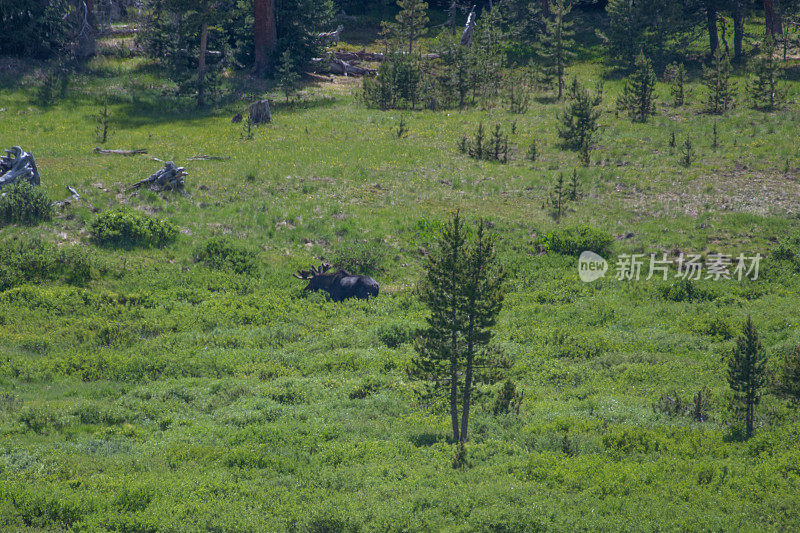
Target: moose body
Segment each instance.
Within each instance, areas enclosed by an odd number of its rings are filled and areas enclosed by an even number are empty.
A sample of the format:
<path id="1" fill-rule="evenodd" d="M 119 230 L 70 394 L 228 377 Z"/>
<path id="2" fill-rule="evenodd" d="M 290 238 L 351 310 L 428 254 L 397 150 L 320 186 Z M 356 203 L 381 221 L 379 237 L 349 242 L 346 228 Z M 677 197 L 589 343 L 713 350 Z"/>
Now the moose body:
<path id="1" fill-rule="evenodd" d="M 314 291 L 322 290 L 327 291 L 333 301 L 339 302 L 350 298 L 367 299 L 371 297 L 377 297 L 379 293 L 379 284 L 372 277 L 361 275 L 354 275 L 342 269 L 329 273 L 330 265 L 324 265 L 319 269 L 313 267 L 307 271 L 298 271 L 295 277 L 308 281 L 305 290 Z"/>

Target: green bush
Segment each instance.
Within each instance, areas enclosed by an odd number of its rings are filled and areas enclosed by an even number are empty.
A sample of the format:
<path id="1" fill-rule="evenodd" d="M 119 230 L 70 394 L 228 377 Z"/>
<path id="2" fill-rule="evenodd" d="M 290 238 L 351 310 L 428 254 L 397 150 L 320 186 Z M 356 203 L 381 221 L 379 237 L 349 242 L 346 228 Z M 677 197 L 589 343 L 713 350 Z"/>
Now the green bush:
<path id="1" fill-rule="evenodd" d="M 603 256 L 608 256 L 611 252 L 614 240 L 612 236 L 606 232 L 583 225 L 575 227 L 558 229 L 539 237 L 536 244 L 544 247 L 547 251 L 565 255 L 577 256 L 584 251 L 591 251 Z"/>
<path id="2" fill-rule="evenodd" d="M 390 348 L 395 348 L 413 339 L 415 332 L 412 328 L 400 322 L 379 324 L 376 330 L 376 334 L 381 343 Z"/>
<path id="3" fill-rule="evenodd" d="M 161 247 L 174 241 L 179 233 L 176 226 L 170 222 L 153 218 L 141 212 L 128 209 L 119 208 L 102 213 L 91 222 L 90 229 L 94 240 L 99 244 L 105 246 L 134 247 Z"/>
<path id="4" fill-rule="evenodd" d="M 21 181 L 13 184 L 4 191 L 4 195 L 0 199 L 0 220 L 4 223 L 16 223 L 30 225 L 34 225 L 51 219 L 53 210 L 50 199 L 40 187 L 36 187 L 25 181 Z"/>
<path id="5" fill-rule="evenodd" d="M 198 247 L 194 254 L 194 261 L 214 270 L 232 271 L 238 274 L 252 274 L 258 269 L 258 252 L 229 239 L 215 238 Z"/>
<path id="6" fill-rule="evenodd" d="M 337 250 L 334 261 L 335 266 L 349 271 L 354 274 L 370 275 L 382 271 L 383 263 L 385 259 L 385 251 L 381 242 L 354 241 L 345 244 Z"/>
<path id="7" fill-rule="evenodd" d="M 716 298 L 717 294 L 710 290 L 700 288 L 690 279 L 681 279 L 675 283 L 667 285 L 663 285 L 658 288 L 661 297 L 666 300 L 677 302 L 687 302 L 712 300 Z"/>
<path id="8" fill-rule="evenodd" d="M 4 290 L 27 283 L 36 283 L 59 280 L 71 285 L 82 286 L 91 281 L 93 274 L 93 266 L 83 246 L 57 247 L 38 238 L 24 238 L 14 237 L 0 242 L 0 290 Z"/>

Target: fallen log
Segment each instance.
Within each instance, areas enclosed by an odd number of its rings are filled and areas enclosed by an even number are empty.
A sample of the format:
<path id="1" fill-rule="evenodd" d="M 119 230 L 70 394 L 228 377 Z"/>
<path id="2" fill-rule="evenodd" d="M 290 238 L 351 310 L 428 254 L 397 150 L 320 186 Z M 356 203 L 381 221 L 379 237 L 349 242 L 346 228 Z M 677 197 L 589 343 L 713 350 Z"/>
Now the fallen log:
<path id="1" fill-rule="evenodd" d="M 113 149 L 103 149 L 96 147 L 93 151 L 100 154 L 107 155 L 120 155 L 127 156 L 147 154 L 148 153 L 147 149 L 135 149 L 131 150 Z"/>
<path id="2" fill-rule="evenodd" d="M 353 61 L 384 62 L 387 58 L 385 54 L 378 52 L 368 52 L 364 50 L 359 51 L 338 51 L 334 52 L 334 58 L 348 62 Z M 431 60 L 439 58 L 441 54 L 431 53 L 421 55 L 422 58 Z"/>
<path id="3" fill-rule="evenodd" d="M 230 157 L 221 156 L 205 155 L 199 155 L 188 158 L 188 161 L 209 161 L 211 160 L 216 161 L 220 161 L 229 160 Z"/>
<path id="4" fill-rule="evenodd" d="M 333 59 L 330 63 L 330 72 L 333 74 L 347 76 L 373 76 L 377 75 L 377 70 L 353 65 L 339 59 Z"/>
<path id="5" fill-rule="evenodd" d="M 71 193 L 71 197 L 67 199 L 60 201 L 55 201 L 52 205 L 59 208 L 69 206 L 74 202 L 80 201 L 83 199 L 76 189 L 70 186 L 66 186 L 67 190 Z M 91 203 L 84 200 L 88 207 L 93 211 L 95 211 L 94 207 Z"/>
<path id="6" fill-rule="evenodd" d="M 368 61 L 381 62 L 385 60 L 385 54 L 377 52 L 368 52 L 364 50 L 354 52 L 350 51 L 338 51 L 334 52 L 334 58 L 346 61 L 352 61 L 356 60 L 361 61 Z"/>
<path id="7" fill-rule="evenodd" d="M 172 161 L 168 161 L 162 169 L 147 178 L 136 183 L 127 188 L 126 192 L 144 187 L 152 191 L 159 192 L 167 190 L 177 190 L 183 194 L 187 194 L 184 190 L 185 182 L 184 178 L 187 174 L 184 167 L 177 167 Z"/>
<path id="8" fill-rule="evenodd" d="M 0 156 L 0 188 L 6 185 L 11 184 L 19 180 L 27 180 L 31 185 L 40 186 L 40 176 L 33 156 L 18 146 L 15 146 L 5 151 L 6 156 Z"/>

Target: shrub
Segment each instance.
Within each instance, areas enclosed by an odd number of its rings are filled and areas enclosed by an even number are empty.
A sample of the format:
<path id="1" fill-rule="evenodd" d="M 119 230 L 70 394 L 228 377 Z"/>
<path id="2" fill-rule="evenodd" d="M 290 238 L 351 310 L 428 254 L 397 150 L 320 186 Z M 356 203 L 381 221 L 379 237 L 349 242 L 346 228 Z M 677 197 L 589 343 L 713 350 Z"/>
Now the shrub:
<path id="1" fill-rule="evenodd" d="M 353 241 L 343 245 L 337 250 L 334 261 L 335 266 L 349 271 L 355 273 L 367 275 L 376 273 L 382 271 L 382 267 L 385 259 L 385 251 L 381 242 Z"/>
<path id="2" fill-rule="evenodd" d="M 583 225 L 575 227 L 555 230 L 539 237 L 536 244 L 543 247 L 548 251 L 560 254 L 577 256 L 584 251 L 591 251 L 604 256 L 610 254 L 614 240 L 612 236 L 606 232 Z"/>
<path id="3" fill-rule="evenodd" d="M 396 322 L 394 323 L 382 324 L 378 325 L 376 334 L 379 340 L 385 345 L 390 348 L 395 348 L 413 339 L 415 333 L 413 329 L 400 322 Z"/>
<path id="4" fill-rule="evenodd" d="M 713 300 L 717 295 L 712 291 L 701 289 L 690 279 L 682 279 L 677 282 L 672 284 L 659 287 L 660 294 L 663 299 L 676 302 L 685 302 Z"/>
<path id="5" fill-rule="evenodd" d="M 794 346 L 791 350 L 786 353 L 778 377 L 778 391 L 780 395 L 795 403 L 795 405 L 800 405 L 800 346 Z"/>
<path id="6" fill-rule="evenodd" d="M 51 219 L 53 210 L 50 199 L 40 187 L 36 187 L 25 181 L 21 181 L 13 184 L 6 189 L 5 193 L 0 199 L 0 220 L 4 223 L 16 223 L 30 225 L 34 225 Z"/>
<path id="7" fill-rule="evenodd" d="M 177 226 L 167 221 L 156 219 L 138 211 L 118 208 L 101 214 L 92 221 L 90 227 L 93 238 L 98 244 L 106 246 L 136 247 L 134 246 L 149 247 L 153 246 L 161 247 L 175 240 L 178 233 Z"/>
<path id="8" fill-rule="evenodd" d="M 58 248 L 37 238 L 22 238 L 14 237 L 0 243 L 0 290 L 4 290 L 27 283 L 37 283 L 48 281 L 60 280 L 72 285 L 83 286 L 92 279 L 93 273 L 92 264 L 83 247 L 77 246 Z"/>
<path id="9" fill-rule="evenodd" d="M 732 339 L 736 334 L 734 326 L 723 318 L 715 315 L 705 314 L 696 318 L 691 325 L 691 329 L 698 333 L 712 337 L 717 337 L 726 340 Z"/>
<path id="10" fill-rule="evenodd" d="M 70 79 L 68 74 L 63 70 L 54 72 L 47 75 L 40 86 L 37 89 L 35 95 L 35 103 L 41 107 L 49 107 L 55 104 L 58 100 L 66 97 L 68 91 Z"/>
<path id="11" fill-rule="evenodd" d="M 381 383 L 374 378 L 370 377 L 363 381 L 362 384 L 348 394 L 349 399 L 363 399 L 377 392 L 381 389 Z"/>
<path id="12" fill-rule="evenodd" d="M 497 395 L 495 401 L 493 408 L 493 413 L 496 415 L 506 414 L 512 412 L 519 414 L 519 411 L 523 396 L 521 392 L 517 390 L 516 385 L 512 379 L 507 379 Z"/>
<path id="13" fill-rule="evenodd" d="M 238 274 L 252 274 L 258 269 L 258 252 L 252 249 L 228 239 L 220 238 L 215 238 L 198 247 L 194 254 L 194 261 L 214 270 L 232 271 Z"/>

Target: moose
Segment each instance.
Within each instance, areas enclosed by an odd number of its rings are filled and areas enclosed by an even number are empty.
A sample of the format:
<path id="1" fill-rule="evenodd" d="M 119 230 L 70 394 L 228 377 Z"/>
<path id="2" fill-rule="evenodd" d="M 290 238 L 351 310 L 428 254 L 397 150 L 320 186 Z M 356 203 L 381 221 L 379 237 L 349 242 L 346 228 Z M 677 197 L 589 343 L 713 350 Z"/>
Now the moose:
<path id="1" fill-rule="evenodd" d="M 351 298 L 366 299 L 370 297 L 377 297 L 379 292 L 379 284 L 373 278 L 362 275 L 353 275 L 343 269 L 339 269 L 334 272 L 327 273 L 333 266 L 324 262 L 319 268 L 313 266 L 308 270 L 299 270 L 293 276 L 299 279 L 309 281 L 304 290 L 316 291 L 321 290 L 327 291 L 332 300 L 338 302 Z"/>

